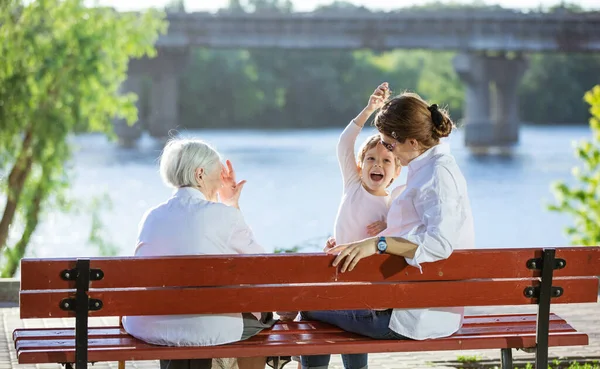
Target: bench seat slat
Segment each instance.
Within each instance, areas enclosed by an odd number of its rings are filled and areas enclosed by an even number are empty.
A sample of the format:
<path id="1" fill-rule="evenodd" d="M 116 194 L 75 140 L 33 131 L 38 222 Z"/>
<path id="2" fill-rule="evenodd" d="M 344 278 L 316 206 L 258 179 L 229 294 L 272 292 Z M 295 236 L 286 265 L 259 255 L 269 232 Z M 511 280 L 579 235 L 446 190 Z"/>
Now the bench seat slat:
<path id="1" fill-rule="evenodd" d="M 529 259 L 542 257 L 542 248 L 523 248 L 519 249 L 499 249 L 455 250 L 449 259 L 423 265 L 423 275 L 418 269 L 407 265 L 404 258 L 390 255 L 376 255 L 362 260 L 351 273 L 339 273 L 331 266 L 334 256 L 321 254 L 267 255 L 206 255 L 200 256 L 91 258 L 91 267 L 103 270 L 104 279 L 92 282 L 92 286 L 98 288 L 193 286 L 218 286 L 243 284 L 294 283 L 313 283 L 366 281 L 371 282 L 396 281 L 417 281 L 501 278 L 530 278 L 539 276 L 539 271 L 527 269 L 526 264 Z M 34 259 L 26 258 L 21 261 L 21 290 L 60 289 L 74 288 L 74 283 L 60 279 L 60 270 L 75 268 L 76 259 Z M 555 277 L 600 275 L 600 247 L 562 247 L 556 249 L 556 257 L 567 259 L 567 267 L 555 271 Z M 498 268 L 489 268 L 490 265 L 503 265 Z M 214 273 L 225 269 L 228 273 Z"/>
<path id="2" fill-rule="evenodd" d="M 262 335 L 255 339 L 244 343 L 243 346 L 250 345 L 259 345 L 277 343 L 286 343 L 292 340 L 299 340 L 301 335 L 304 341 L 325 343 L 331 341 L 341 342 L 346 341 L 353 341 L 357 339 L 363 339 L 354 334 L 337 330 L 331 330 L 328 332 L 318 331 L 320 332 L 301 331 L 281 332 Z M 453 336 L 456 339 L 473 339 L 494 336 L 526 335 L 531 334 L 534 327 L 530 326 L 522 326 L 518 327 L 507 327 L 497 328 L 491 327 L 469 328 L 463 328 Z M 42 339 L 28 339 L 20 341 L 17 345 L 20 350 L 39 349 L 66 348 L 75 346 L 75 338 L 47 338 Z M 115 337 L 103 336 L 90 337 L 87 345 L 91 348 L 96 348 L 133 345 L 136 346 L 139 341 L 126 334 L 121 334 Z M 550 329 L 556 333 L 577 333 L 569 324 L 551 324 Z M 308 334 L 310 338 L 306 339 Z"/>
<path id="3" fill-rule="evenodd" d="M 481 280 L 403 283 L 343 283 L 213 287 L 150 289 L 90 289 L 89 297 L 102 300 L 104 307 L 98 311 L 90 311 L 90 316 L 98 316 L 184 314 L 213 314 L 234 313 L 242 311 L 277 311 L 396 308 L 417 308 L 463 306 L 485 306 L 534 304 L 537 299 L 525 297 L 524 288 L 539 285 L 539 281 L 530 279 L 514 280 Z M 59 309 L 60 301 L 73 295 L 71 291 L 20 291 L 20 318 L 73 317 L 75 312 Z M 564 287 L 564 295 L 552 299 L 552 303 L 568 303 L 597 302 L 598 277 L 574 277 L 554 280 L 553 286 Z"/>
<path id="4" fill-rule="evenodd" d="M 461 332 L 467 329 L 475 328 L 479 329 L 490 328 L 495 326 L 508 327 L 519 327 L 523 325 L 529 326 L 536 323 L 536 314 L 520 314 L 516 315 L 496 315 L 474 316 L 465 316 Z M 75 337 L 75 328 L 26 328 L 24 329 L 16 329 L 13 333 L 13 340 L 16 342 L 23 339 L 46 339 L 49 337 L 66 339 Z M 317 330 L 324 333 L 340 332 L 340 329 L 330 325 L 318 322 L 287 322 L 284 324 L 277 324 L 270 330 L 262 330 L 259 335 L 278 333 L 279 331 L 299 333 L 304 331 Z M 93 327 L 88 329 L 88 336 L 91 338 L 101 337 L 112 338 L 117 338 L 123 335 L 130 335 L 121 327 Z M 550 324 L 568 324 L 565 320 L 554 314 L 550 314 Z"/>
<path id="5" fill-rule="evenodd" d="M 528 335 L 498 336 L 489 336 L 484 338 L 470 339 L 442 339 L 427 341 L 375 341 L 363 338 L 348 342 L 338 343 L 333 342 L 309 341 L 300 345 L 296 340 L 286 343 L 262 344 L 241 346 L 235 345 L 212 347 L 209 351 L 205 348 L 187 347 L 174 348 L 170 347 L 157 347 L 135 341 L 136 346 L 108 348 L 90 348 L 88 358 L 91 362 L 100 361 L 112 361 L 176 359 L 223 357 L 242 357 L 288 355 L 294 354 L 301 355 L 356 353 L 362 353 L 366 351 L 372 353 L 459 350 L 511 348 L 531 347 L 535 346 L 535 332 Z M 74 362 L 74 348 L 71 349 L 52 349 L 21 351 L 19 355 L 19 364 L 35 363 Z M 549 340 L 549 346 L 578 346 L 589 344 L 587 335 L 580 333 L 550 333 Z"/>
<path id="6" fill-rule="evenodd" d="M 488 317 L 467 317 L 462 329 L 453 336 L 441 339 L 420 341 L 378 341 L 343 331 L 337 328 L 316 322 L 288 323 L 278 323 L 273 330 L 266 330 L 248 340 L 227 345 L 208 347 L 169 347 L 149 345 L 128 335 L 125 331 L 118 327 L 102 328 L 90 328 L 89 361 L 154 360 L 163 358 L 174 359 L 217 357 L 244 357 L 262 355 L 287 355 L 337 353 L 392 352 L 484 349 L 489 348 L 512 348 L 533 347 L 535 343 L 535 314 Z M 74 341 L 72 328 L 50 328 L 46 329 L 19 329 L 14 332 L 19 363 L 39 363 L 74 362 Z M 554 313 L 551 318 L 549 345 L 554 346 L 585 345 L 589 342 L 587 335 L 577 331 Z"/>

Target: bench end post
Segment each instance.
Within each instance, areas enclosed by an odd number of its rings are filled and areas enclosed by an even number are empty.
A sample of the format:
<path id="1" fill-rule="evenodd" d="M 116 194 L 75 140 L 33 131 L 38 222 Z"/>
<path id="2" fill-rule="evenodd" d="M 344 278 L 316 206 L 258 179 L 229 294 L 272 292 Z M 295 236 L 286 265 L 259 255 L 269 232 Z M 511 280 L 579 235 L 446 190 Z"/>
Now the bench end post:
<path id="1" fill-rule="evenodd" d="M 539 289 L 537 322 L 536 337 L 536 368 L 548 368 L 548 363 L 549 328 L 550 309 L 552 294 L 553 271 L 556 267 L 555 262 L 555 249 L 544 249 L 543 254 L 541 272 L 541 281 Z"/>

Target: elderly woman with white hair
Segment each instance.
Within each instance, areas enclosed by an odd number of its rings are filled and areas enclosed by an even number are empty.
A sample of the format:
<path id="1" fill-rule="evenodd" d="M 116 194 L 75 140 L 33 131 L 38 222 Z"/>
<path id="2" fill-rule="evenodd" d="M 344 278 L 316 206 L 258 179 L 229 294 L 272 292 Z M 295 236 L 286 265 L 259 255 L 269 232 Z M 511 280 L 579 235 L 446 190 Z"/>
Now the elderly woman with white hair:
<path id="1" fill-rule="evenodd" d="M 209 145 L 199 140 L 173 139 L 164 148 L 160 161 L 160 171 L 163 181 L 177 190 L 170 199 L 146 212 L 141 221 L 135 256 L 151 256 L 264 253 L 263 248 L 255 242 L 252 231 L 246 223 L 239 208 L 238 200 L 245 181 L 236 182 L 232 164 L 227 160 L 227 166 L 223 165 L 219 154 Z M 249 313 L 237 314 L 199 315 L 133 316 L 123 317 L 123 326 L 128 333 L 150 344 L 173 346 L 209 346 L 225 344 L 246 339 L 273 325 L 275 321 L 271 313 L 263 313 L 260 319 Z M 161 360 L 161 369 L 211 369 L 211 359 L 190 360 Z M 238 358 L 239 369 L 265 368 L 265 358 Z"/>

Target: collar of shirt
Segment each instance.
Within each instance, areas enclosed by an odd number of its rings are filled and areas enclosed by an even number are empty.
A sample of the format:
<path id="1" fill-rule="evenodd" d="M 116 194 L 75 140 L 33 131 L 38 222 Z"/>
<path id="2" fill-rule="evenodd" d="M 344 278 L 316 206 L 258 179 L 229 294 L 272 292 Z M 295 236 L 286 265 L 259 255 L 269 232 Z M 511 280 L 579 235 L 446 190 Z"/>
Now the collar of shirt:
<path id="1" fill-rule="evenodd" d="M 205 197 L 201 191 L 195 188 L 191 187 L 182 187 L 177 189 L 174 195 L 174 197 L 187 198 L 194 198 L 204 200 L 206 200 Z"/>
<path id="2" fill-rule="evenodd" d="M 413 172 L 413 173 L 417 171 L 425 165 L 433 158 L 439 155 L 444 154 L 450 154 L 450 149 L 449 144 L 445 143 L 440 143 L 427 150 L 408 164 L 409 172 Z"/>

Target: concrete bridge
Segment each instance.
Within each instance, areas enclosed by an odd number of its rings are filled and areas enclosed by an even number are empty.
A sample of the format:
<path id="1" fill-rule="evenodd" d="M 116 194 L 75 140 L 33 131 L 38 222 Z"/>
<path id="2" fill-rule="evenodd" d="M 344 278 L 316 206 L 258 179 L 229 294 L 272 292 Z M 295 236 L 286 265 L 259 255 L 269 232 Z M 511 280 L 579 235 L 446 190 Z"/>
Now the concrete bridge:
<path id="1" fill-rule="evenodd" d="M 153 59 L 130 60 L 129 77 L 123 87 L 125 91 L 140 93 L 143 76 L 151 76 L 153 81 L 150 96 L 150 114 L 147 126 L 151 135 L 163 139 L 171 128 L 178 126 L 177 97 L 179 72 L 183 70 L 191 47 L 233 48 L 324 49 L 366 49 L 383 50 L 406 49 L 458 50 L 453 66 L 466 86 L 465 123 L 465 144 L 470 147 L 510 146 L 518 142 L 519 121 L 516 89 L 527 67 L 526 54 L 532 52 L 600 52 L 600 12 L 576 13 L 561 11 L 550 13 L 526 13 L 508 10 L 460 10 L 437 11 L 404 11 L 384 13 L 352 12 L 295 13 L 288 14 L 168 13 L 169 28 L 167 34 L 160 37 L 157 42 L 158 56 Z M 132 144 L 141 134 L 140 124 L 129 128 L 122 122 L 116 122 L 116 132 L 123 144 Z"/>

